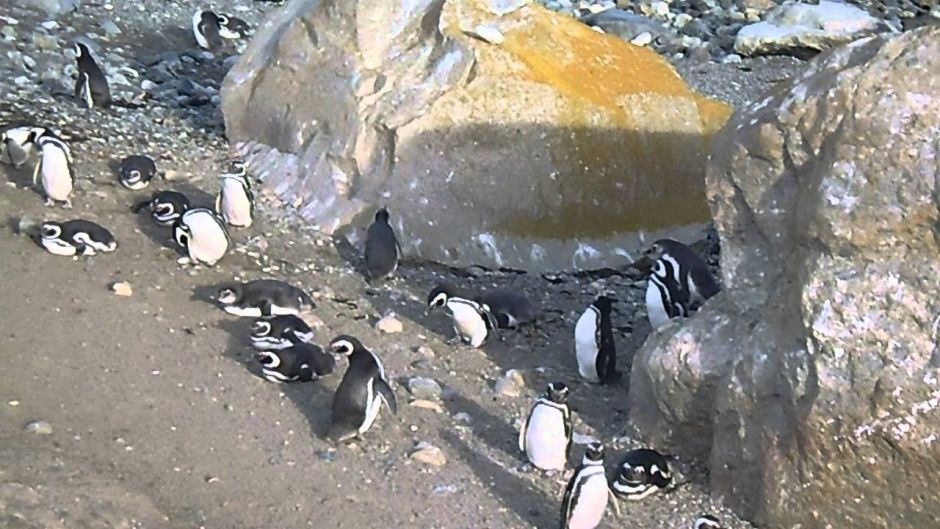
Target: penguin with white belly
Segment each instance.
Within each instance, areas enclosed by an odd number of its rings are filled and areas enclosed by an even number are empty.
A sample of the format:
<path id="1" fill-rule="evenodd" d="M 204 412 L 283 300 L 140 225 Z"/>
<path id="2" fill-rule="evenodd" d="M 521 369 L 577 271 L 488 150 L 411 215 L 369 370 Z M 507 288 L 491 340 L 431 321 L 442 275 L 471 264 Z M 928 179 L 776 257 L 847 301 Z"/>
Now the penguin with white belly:
<path id="1" fill-rule="evenodd" d="M 96 223 L 80 219 L 76 219 L 64 222 L 44 221 L 40 229 L 40 244 L 48 251 L 56 255 L 67 256 L 81 255 L 90 257 L 98 252 L 108 253 L 117 250 L 117 243 L 110 231 Z"/>
<path id="2" fill-rule="evenodd" d="M 666 458 L 655 450 L 642 448 L 629 451 L 623 457 L 618 474 L 612 485 L 612 491 L 618 496 L 630 500 L 639 500 L 667 487 L 671 482 L 671 476 Z"/>
<path id="3" fill-rule="evenodd" d="M 689 247 L 677 241 L 669 239 L 657 240 L 645 254 L 644 258 L 653 262 L 652 270 L 646 292 L 646 304 L 648 316 L 651 326 L 655 329 L 664 325 L 672 318 L 686 317 L 697 310 L 704 302 L 719 292 L 720 288 L 705 262 Z"/>
<path id="4" fill-rule="evenodd" d="M 564 496 L 561 514 L 560 529 L 594 529 L 600 524 L 605 514 L 610 496 L 609 489 L 604 467 L 604 446 L 598 442 L 592 442 L 587 446 L 584 458 L 567 485 Z"/>
<path id="5" fill-rule="evenodd" d="M 132 208 L 133 213 L 138 213 L 145 208 L 149 210 L 154 221 L 161 226 L 174 226 L 184 213 L 190 209 L 190 201 L 186 196 L 179 192 L 166 190 L 155 193 L 151 199 L 140 203 Z"/>
<path id="6" fill-rule="evenodd" d="M 255 320 L 249 328 L 252 345 L 257 349 L 266 350 L 276 350 L 288 348 L 300 342 L 311 343 L 314 337 L 314 332 L 305 321 L 295 315 L 278 315 Z"/>
<path id="7" fill-rule="evenodd" d="M 342 334 L 331 341 L 330 346 L 332 352 L 349 357 L 349 365 L 335 393 L 332 405 L 331 424 L 327 436 L 335 442 L 342 441 L 361 436 L 370 429 L 379 413 L 381 407 L 384 403 L 393 414 L 397 414 L 397 403 L 394 393 L 385 376 L 384 368 L 377 355 L 365 348 L 357 338 Z"/>
<path id="8" fill-rule="evenodd" d="M 531 409 L 520 431 L 519 438 L 519 449 L 535 467 L 548 471 L 564 471 L 571 450 L 573 435 L 571 413 L 567 403 L 570 390 L 566 385 L 560 382 L 549 383 L 546 393 L 539 398 Z"/>
<path id="9" fill-rule="evenodd" d="M 226 285 L 219 289 L 216 298 L 219 304 L 227 313 L 239 316 L 259 317 L 267 316 L 292 315 L 296 316 L 315 307 L 314 303 L 307 293 L 297 287 L 283 281 L 271 279 L 258 279 L 239 284 Z"/>
<path id="10" fill-rule="evenodd" d="M 186 262 L 193 264 L 203 264 L 207 266 L 213 266 L 225 256 L 231 244 L 231 240 L 222 220 L 210 210 L 205 208 L 197 208 L 186 211 L 174 224 L 174 237 L 177 243 L 187 251 L 188 257 L 180 260 L 181 263 Z"/>
<path id="11" fill-rule="evenodd" d="M 58 202 L 64 202 L 64 207 L 71 208 L 71 202 L 70 198 L 73 188 L 72 156 L 68 145 L 51 131 L 45 128 L 34 140 L 35 145 L 40 149 L 40 158 L 34 169 L 33 180 L 35 185 L 41 185 L 43 192 L 46 197 L 46 205 L 51 206 Z"/>
<path id="12" fill-rule="evenodd" d="M 2 131 L 0 131 L 0 162 L 9 164 L 18 169 L 24 165 L 28 159 L 37 138 L 47 130 L 43 127 L 35 126 L 27 124 L 12 124 L 3 127 Z"/>
<path id="13" fill-rule="evenodd" d="M 332 373 L 335 367 L 335 360 L 333 356 L 325 352 L 317 345 L 303 342 L 299 342 L 288 348 L 276 350 L 262 351 L 255 353 L 255 359 L 261 364 L 263 376 L 268 380 L 276 383 L 313 381 Z"/>
<path id="14" fill-rule="evenodd" d="M 597 298 L 585 311 L 579 319 L 575 328 L 575 340 L 576 356 L 581 376 L 590 382 L 607 384 L 614 382 L 619 379 L 620 374 L 616 369 L 616 349 L 614 341 L 611 314 L 613 299 L 603 295 Z"/>
<path id="15" fill-rule="evenodd" d="M 443 307 L 449 311 L 452 319 L 455 332 L 455 338 L 463 341 L 475 348 L 479 348 L 498 325 L 488 306 L 473 299 L 473 296 L 449 283 L 444 283 L 432 289 L 427 298 L 428 311 Z"/>
<path id="16" fill-rule="evenodd" d="M 234 227 L 249 227 L 253 224 L 254 204 L 254 197 L 248 176 L 246 163 L 240 161 L 232 162 L 229 172 L 222 174 L 221 179 L 220 190 L 216 200 L 215 207 L 217 214 L 221 216 L 226 223 Z"/>

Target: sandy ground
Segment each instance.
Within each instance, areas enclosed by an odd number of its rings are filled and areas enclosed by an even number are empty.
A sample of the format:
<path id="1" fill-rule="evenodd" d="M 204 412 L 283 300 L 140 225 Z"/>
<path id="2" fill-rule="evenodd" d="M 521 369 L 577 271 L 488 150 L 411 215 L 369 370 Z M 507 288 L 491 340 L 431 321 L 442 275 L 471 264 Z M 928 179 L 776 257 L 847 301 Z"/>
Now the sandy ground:
<path id="1" fill-rule="evenodd" d="M 39 118 L 59 127 L 71 138 L 78 179 L 73 211 L 44 207 L 41 196 L 28 185 L 30 171 L 0 166 L 0 207 L 5 223 L 0 231 L 0 363 L 0 528 L 298 528 L 302 527 L 555 528 L 567 474 L 550 476 L 526 469 L 515 447 L 518 422 L 548 381 L 561 380 L 572 386 L 577 432 L 607 442 L 612 470 L 618 453 L 640 446 L 627 420 L 627 381 L 606 388 L 579 382 L 573 352 L 573 322 L 600 291 L 612 291 L 621 300 L 614 313 L 621 364 L 627 363 L 649 331 L 640 303 L 645 283 L 622 277 L 537 277 L 524 274 L 456 271 L 421 263 L 405 263 L 394 282 L 370 290 L 334 243 L 302 226 L 283 205 L 261 192 L 257 225 L 232 233 L 237 248 L 216 269 L 181 268 L 169 232 L 128 209 L 157 189 L 181 189 L 207 205 L 218 188 L 217 176 L 227 155 L 216 108 L 181 109 L 155 99 L 144 109 L 103 112 L 90 120 L 56 84 L 16 85 L 4 74 L 0 86 L 7 94 L 2 118 Z M 277 277 L 305 287 L 315 298 L 320 345 L 339 334 L 354 334 L 383 359 L 400 404 L 397 417 L 384 410 L 364 441 L 337 447 L 324 440 L 332 394 L 346 365 L 321 382 L 279 385 L 262 380 L 247 343 L 247 321 L 227 315 L 207 301 L 213 286 L 227 280 Z M 445 314 L 424 315 L 425 294 L 442 278 L 479 289 L 503 284 L 518 287 L 539 303 L 546 317 L 537 330 L 504 332 L 481 351 L 443 343 L 453 333 Z M 716 513 L 730 529 L 748 527 L 707 496 L 705 469 L 680 460 L 674 462 L 682 487 L 624 506 L 624 520 L 608 519 L 602 527 L 687 528 L 700 512 Z M 132 18 L 146 11 L 94 4 L 64 22 L 63 39 L 94 32 L 95 22 L 106 14 L 125 23 L 122 50 L 136 60 L 160 52 L 159 45 L 180 51 L 190 45 L 185 31 L 166 30 L 161 40 L 142 35 L 146 28 L 172 23 L 185 28 L 192 5 L 185 2 L 147 2 L 150 18 Z M 18 228 L 43 219 L 86 218 L 110 228 L 120 243 L 116 254 L 76 259 L 48 255 Z M 131 152 L 151 153 L 174 180 L 157 182 L 146 192 L 127 191 L 116 184 L 113 163 Z M 415 405 L 404 384 L 412 376 L 432 377 L 444 387 L 441 398 Z M 522 369 L 527 383 L 520 396 L 497 395 L 493 385 L 509 369 Z M 420 441 L 440 447 L 447 461 L 442 467 L 423 464 L 408 457 Z M 374 321 L 392 311 L 405 324 L 402 334 L 381 334 Z M 43 19 L 15 10 L 22 36 Z M 119 298 L 108 287 L 117 280 L 131 283 L 134 295 Z M 225 2 L 253 9 L 240 14 L 255 24 L 263 16 L 252 2 Z M 34 421 L 46 421 L 53 431 L 41 436 L 26 427 Z M 218 86 L 217 63 L 198 81 Z M 145 131 L 129 129 L 128 123 L 145 123 Z"/>

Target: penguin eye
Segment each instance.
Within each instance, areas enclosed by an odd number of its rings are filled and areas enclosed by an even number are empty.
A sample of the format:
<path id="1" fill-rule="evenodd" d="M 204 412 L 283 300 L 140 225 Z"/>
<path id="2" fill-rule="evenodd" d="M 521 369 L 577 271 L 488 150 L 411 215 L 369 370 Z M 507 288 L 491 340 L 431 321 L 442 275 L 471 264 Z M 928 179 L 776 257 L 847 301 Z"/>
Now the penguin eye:
<path id="1" fill-rule="evenodd" d="M 41 236 L 44 238 L 58 238 L 61 233 L 61 229 L 57 226 L 51 225 L 47 225 L 42 227 L 41 232 Z"/>

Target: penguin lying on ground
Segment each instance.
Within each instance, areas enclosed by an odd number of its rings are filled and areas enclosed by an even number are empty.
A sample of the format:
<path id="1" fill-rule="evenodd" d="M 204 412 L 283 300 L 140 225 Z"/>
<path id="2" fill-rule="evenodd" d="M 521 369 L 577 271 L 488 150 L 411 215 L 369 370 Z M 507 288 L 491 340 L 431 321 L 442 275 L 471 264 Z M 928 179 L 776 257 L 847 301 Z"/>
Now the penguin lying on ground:
<path id="1" fill-rule="evenodd" d="M 328 438 L 336 442 L 360 436 L 370 429 L 379 413 L 382 404 L 387 405 L 393 414 L 397 414 L 397 400 L 385 376 L 384 368 L 378 357 L 362 345 L 356 338 L 346 335 L 341 335 L 331 340 L 330 347 L 334 353 L 349 356 L 349 365 L 336 391 L 332 404 L 331 425 L 327 434 Z"/>
<path id="2" fill-rule="evenodd" d="M 637 449 L 626 452 L 620 465 L 619 472 L 612 485 L 612 490 L 616 495 L 631 500 L 640 500 L 668 486 L 671 481 L 671 476 L 665 457 L 657 451 L 650 449 Z"/>
<path id="3" fill-rule="evenodd" d="M 173 191 L 161 191 L 154 194 L 151 199 L 138 204 L 131 209 L 135 213 L 139 213 L 142 209 L 147 208 L 150 212 L 152 217 L 157 224 L 164 226 L 173 226 L 190 207 L 190 202 L 188 198 L 181 193 Z"/>
<path id="4" fill-rule="evenodd" d="M 216 299 L 225 312 L 238 316 L 260 317 L 265 316 L 292 315 L 297 316 L 315 306 L 308 294 L 301 289 L 283 281 L 271 279 L 258 279 L 239 284 L 226 285 L 219 289 Z"/>
<path id="5" fill-rule="evenodd" d="M 333 356 L 323 351 L 320 347 L 310 343 L 298 342 L 289 347 L 277 350 L 260 351 L 254 354 L 256 359 L 262 366 L 263 376 L 269 381 L 278 383 L 298 381 L 302 382 L 316 380 L 321 377 L 333 373 L 335 366 L 335 360 Z"/>
<path id="6" fill-rule="evenodd" d="M 291 347 L 299 342 L 312 343 L 314 332 L 301 318 L 293 315 L 279 315 L 255 320 L 250 327 L 250 335 L 253 346 L 258 349 L 267 350 L 277 350 Z"/>
<path id="7" fill-rule="evenodd" d="M 133 190 L 138 190 L 143 189 L 148 186 L 156 174 L 157 170 L 155 162 L 149 157 L 142 155 L 130 155 L 121 160 L 119 171 L 119 182 L 126 188 Z"/>
<path id="8" fill-rule="evenodd" d="M 44 221 L 40 229 L 40 244 L 48 251 L 56 255 L 67 256 L 79 255 L 88 256 L 94 255 L 98 252 L 113 252 L 117 247 L 117 243 L 112 234 L 105 228 L 91 221 L 77 219 L 64 222 Z"/>

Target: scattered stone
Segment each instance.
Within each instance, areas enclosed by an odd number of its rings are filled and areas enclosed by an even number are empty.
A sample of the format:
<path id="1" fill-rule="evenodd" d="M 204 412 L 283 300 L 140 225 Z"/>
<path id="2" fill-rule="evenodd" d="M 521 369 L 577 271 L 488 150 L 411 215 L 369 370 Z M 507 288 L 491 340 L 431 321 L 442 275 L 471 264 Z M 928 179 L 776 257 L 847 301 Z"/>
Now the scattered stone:
<path id="1" fill-rule="evenodd" d="M 442 389 L 438 382 L 431 378 L 427 377 L 413 377 L 408 380 L 407 385 L 408 391 L 415 397 L 419 399 L 438 399 L 441 395 Z"/>
<path id="2" fill-rule="evenodd" d="M 106 20 L 101 23 L 101 28 L 108 36 L 113 37 L 121 34 L 122 30 L 111 20 Z"/>
<path id="3" fill-rule="evenodd" d="M 411 453 L 409 457 L 414 460 L 421 463 L 433 466 L 442 466 L 446 464 L 447 460 L 443 452 L 438 448 L 426 442 L 423 441 L 417 445 L 415 450 Z"/>
<path id="4" fill-rule="evenodd" d="M 393 314 L 389 314 L 378 320 L 374 327 L 381 332 L 389 334 L 401 333 L 404 330 L 402 322 Z"/>
<path id="5" fill-rule="evenodd" d="M 133 290 L 129 282 L 123 281 L 119 281 L 121 282 L 116 282 L 111 285 L 111 289 L 115 295 L 123 297 L 129 297 L 133 295 Z"/>
<path id="6" fill-rule="evenodd" d="M 496 27 L 484 24 L 480 24 L 475 27 L 471 34 L 489 43 L 498 45 L 504 43 L 504 36 Z"/>
<path id="7" fill-rule="evenodd" d="M 743 62 L 742 56 L 735 54 L 729 54 L 723 58 L 721 62 L 724 64 L 739 64 Z"/>
<path id="8" fill-rule="evenodd" d="M 630 41 L 632 45 L 633 44 L 637 46 L 645 46 L 651 43 L 653 39 L 652 34 L 648 32 L 643 32 L 635 37 Z"/>
<path id="9" fill-rule="evenodd" d="M 416 352 L 426 358 L 429 359 L 435 358 L 436 354 L 432 348 L 426 345 L 422 345 L 416 348 Z"/>
<path id="10" fill-rule="evenodd" d="M 448 495 L 456 493 L 460 489 L 455 485 L 437 485 L 432 490 L 433 495 L 441 496 Z"/>
<path id="11" fill-rule="evenodd" d="M 39 435 L 49 435 L 53 433 L 53 427 L 48 422 L 44 421 L 34 421 L 27 424 L 25 428 L 26 431 L 32 433 Z"/>
<path id="12" fill-rule="evenodd" d="M 444 410 L 442 406 L 436 402 L 428 400 L 422 399 L 417 399 L 410 402 L 411 406 L 422 409 L 426 409 L 434 411 L 438 413 L 444 413 Z"/>
<path id="13" fill-rule="evenodd" d="M 495 385 L 495 392 L 500 395 L 511 397 L 517 397 L 521 395 L 525 388 L 525 380 L 520 371 L 515 369 L 509 369 L 503 377 L 498 380 Z"/>
<path id="14" fill-rule="evenodd" d="M 459 412 L 454 415 L 454 420 L 461 423 L 468 424 L 472 422 L 471 416 L 466 412 Z"/>
<path id="15" fill-rule="evenodd" d="M 502 16 L 517 10 L 526 4 L 528 0 L 490 0 L 489 7 L 490 11 L 498 16 Z"/>

